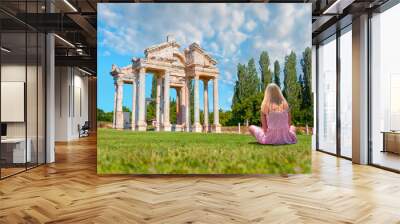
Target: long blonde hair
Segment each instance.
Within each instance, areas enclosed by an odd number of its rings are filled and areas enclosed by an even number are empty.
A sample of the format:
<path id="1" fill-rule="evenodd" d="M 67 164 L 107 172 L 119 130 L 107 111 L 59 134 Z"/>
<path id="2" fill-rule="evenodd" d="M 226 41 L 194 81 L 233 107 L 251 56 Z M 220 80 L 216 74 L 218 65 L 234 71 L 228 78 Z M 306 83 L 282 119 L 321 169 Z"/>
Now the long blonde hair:
<path id="1" fill-rule="evenodd" d="M 264 97 L 264 98 L 261 105 L 261 112 L 264 112 L 262 113 L 267 114 L 271 109 L 271 107 L 273 104 L 278 106 L 282 106 L 283 108 L 288 107 L 287 101 L 286 100 L 282 93 L 282 92 L 279 86 L 278 86 L 274 83 L 269 83 L 265 90 Z"/>

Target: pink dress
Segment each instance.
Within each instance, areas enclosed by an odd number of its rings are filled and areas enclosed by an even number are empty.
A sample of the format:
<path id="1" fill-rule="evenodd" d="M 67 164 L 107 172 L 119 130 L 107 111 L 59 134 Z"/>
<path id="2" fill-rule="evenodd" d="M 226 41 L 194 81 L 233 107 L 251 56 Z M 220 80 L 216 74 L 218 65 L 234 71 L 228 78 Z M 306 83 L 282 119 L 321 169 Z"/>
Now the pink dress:
<path id="1" fill-rule="evenodd" d="M 265 133 L 262 128 L 252 125 L 249 129 L 250 132 L 256 139 L 260 144 L 294 144 L 298 141 L 295 132 L 295 127 L 288 125 L 289 115 L 287 110 L 280 112 L 269 112 L 266 116 L 267 124 L 268 128 Z"/>

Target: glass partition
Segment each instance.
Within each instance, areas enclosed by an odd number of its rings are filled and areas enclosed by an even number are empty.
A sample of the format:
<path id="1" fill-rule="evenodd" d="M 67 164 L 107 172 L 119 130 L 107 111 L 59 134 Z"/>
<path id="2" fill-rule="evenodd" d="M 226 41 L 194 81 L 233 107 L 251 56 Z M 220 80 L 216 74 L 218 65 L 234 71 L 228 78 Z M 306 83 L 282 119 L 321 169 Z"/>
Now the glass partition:
<path id="1" fill-rule="evenodd" d="M 0 100 L 0 112 L 1 133 L 0 156 L 0 177 L 1 179 L 37 166 L 37 165 L 45 163 L 45 60 L 46 58 L 45 47 L 46 42 L 44 34 L 7 14 L 0 12 L 0 45 L 1 49 L 0 64 L 0 90 L 1 95 Z M 29 12 L 30 13 L 42 12 L 44 1 L 24 2 L 21 1 L 16 4 L 8 2 L 0 2 L 0 7 L 6 6 L 10 9 L 14 9 L 19 13 Z"/>
<path id="2" fill-rule="evenodd" d="M 26 32 L 16 32 L 4 33 L 1 34 L 1 80 L 1 104 L 0 108 L 1 112 L 1 124 L 2 128 L 1 147 L 1 154 L 2 168 L 1 172 L 2 178 L 26 170 L 26 162 L 30 162 L 31 154 L 29 147 L 30 143 L 27 144 L 27 140 L 26 135 L 27 131 L 26 120 L 26 80 L 27 70 L 26 63 L 27 55 L 26 40 Z"/>
<path id="3" fill-rule="evenodd" d="M 336 36 L 333 36 L 319 46 L 318 51 L 318 57 L 317 61 L 318 65 L 318 101 L 317 105 L 318 109 L 318 125 L 317 129 L 318 135 L 318 149 L 324 151 L 331 153 L 336 153 L 336 74 Z"/>
<path id="4" fill-rule="evenodd" d="M 341 142 L 340 150 L 341 156 L 352 158 L 352 36 L 351 25 L 342 31 L 340 38 L 340 144 Z"/>
<path id="5" fill-rule="evenodd" d="M 371 112 L 370 116 L 371 122 L 371 135 L 372 145 L 371 162 L 376 165 L 396 170 L 400 170 L 400 102 L 399 98 L 400 94 L 400 65 L 398 55 L 400 51 L 400 33 L 398 27 L 398 21 L 400 21 L 400 3 L 384 12 L 373 16 L 371 20 L 372 57 L 371 90 Z"/>

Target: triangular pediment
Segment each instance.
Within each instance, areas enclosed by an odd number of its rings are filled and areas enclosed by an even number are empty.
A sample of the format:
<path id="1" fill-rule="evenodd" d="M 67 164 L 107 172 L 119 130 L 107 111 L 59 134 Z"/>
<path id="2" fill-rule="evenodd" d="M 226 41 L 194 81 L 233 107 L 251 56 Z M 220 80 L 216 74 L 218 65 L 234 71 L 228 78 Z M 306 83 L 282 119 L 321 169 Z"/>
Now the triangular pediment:
<path id="1" fill-rule="evenodd" d="M 197 43 L 192 43 L 186 51 L 186 58 L 188 59 L 189 63 L 191 63 L 203 65 L 207 67 L 214 67 L 217 63 L 217 61 L 210 56 L 210 55 L 206 53 L 206 51 L 201 48 Z"/>
<path id="2" fill-rule="evenodd" d="M 175 52 L 179 52 L 180 45 L 175 42 L 176 41 L 172 41 L 170 42 L 166 42 L 156 45 L 154 45 L 150 47 L 145 49 L 144 53 L 146 58 L 163 58 L 172 59 Z"/>

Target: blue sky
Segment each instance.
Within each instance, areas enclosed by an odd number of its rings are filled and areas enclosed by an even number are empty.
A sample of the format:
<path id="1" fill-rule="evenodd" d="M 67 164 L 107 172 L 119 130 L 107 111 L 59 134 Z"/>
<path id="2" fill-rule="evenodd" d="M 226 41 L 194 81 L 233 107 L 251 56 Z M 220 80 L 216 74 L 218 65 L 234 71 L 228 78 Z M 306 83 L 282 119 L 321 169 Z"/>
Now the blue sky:
<path id="1" fill-rule="evenodd" d="M 259 72 L 258 62 L 260 53 L 264 50 L 268 51 L 271 61 L 279 60 L 283 71 L 284 57 L 292 50 L 296 52 L 299 64 L 302 51 L 307 47 L 311 47 L 311 4 L 293 4 L 253 3 L 231 4 L 219 3 L 197 4 L 117 3 L 98 3 L 98 12 L 98 107 L 106 111 L 112 111 L 114 95 L 113 81 L 110 72 L 113 63 L 121 67 L 129 65 L 132 57 L 143 57 L 145 48 L 165 41 L 167 35 L 173 35 L 180 45 L 182 50 L 194 42 L 199 43 L 204 50 L 217 60 L 220 72 L 219 91 L 219 102 L 222 109 L 229 110 L 231 106 L 234 84 L 236 80 L 236 68 L 238 63 L 247 63 L 250 58 L 255 58 Z M 131 107 L 132 91 L 130 85 L 125 85 L 123 106 Z M 150 97 L 151 73 L 146 78 L 146 97 Z M 200 92 L 200 107 L 203 108 L 202 90 Z M 171 97 L 175 99 L 175 91 L 171 89 Z M 210 109 L 212 112 L 212 96 L 210 102 Z M 209 92 L 212 93 L 212 85 L 209 85 Z M 201 81 L 199 90 L 203 89 Z M 300 75 L 300 68 L 298 64 L 298 72 Z"/>

